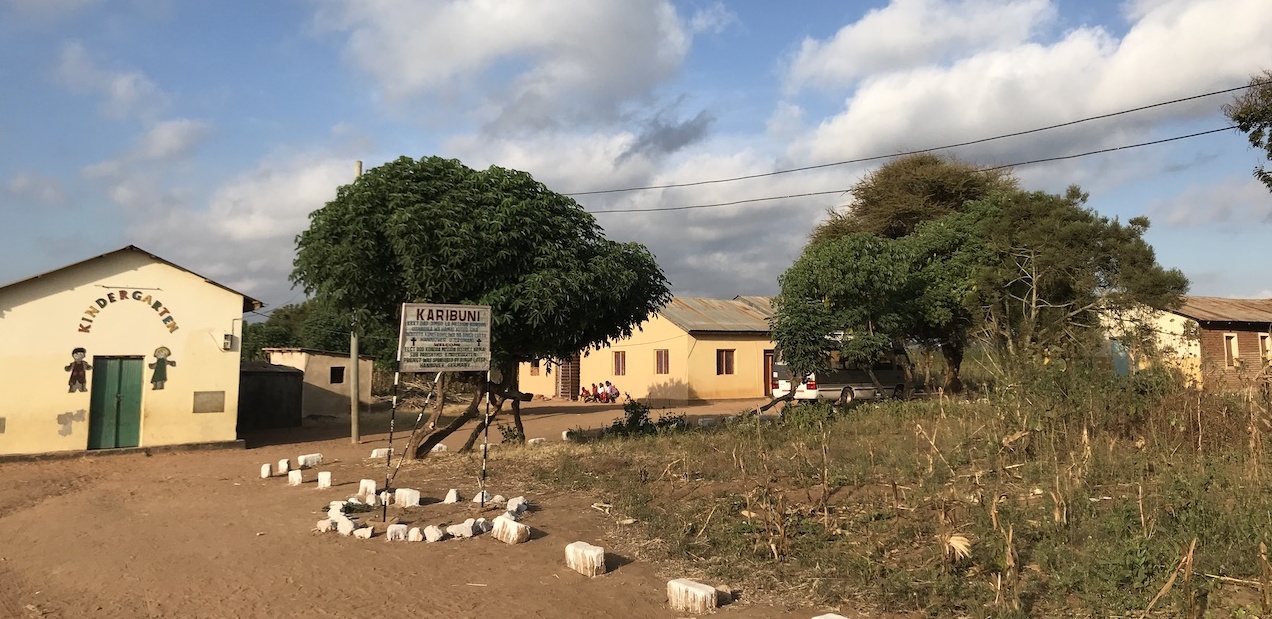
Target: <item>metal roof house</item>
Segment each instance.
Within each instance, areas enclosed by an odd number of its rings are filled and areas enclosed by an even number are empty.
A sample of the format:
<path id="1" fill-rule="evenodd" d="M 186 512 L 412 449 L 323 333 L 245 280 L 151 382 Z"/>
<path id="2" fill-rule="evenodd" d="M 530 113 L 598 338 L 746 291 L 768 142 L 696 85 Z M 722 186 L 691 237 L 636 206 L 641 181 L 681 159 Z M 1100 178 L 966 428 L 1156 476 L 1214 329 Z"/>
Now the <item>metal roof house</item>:
<path id="1" fill-rule="evenodd" d="M 620 392 L 654 404 L 681 404 L 692 401 L 757 398 L 770 394 L 774 347 L 769 322 L 773 314 L 767 297 L 739 297 L 731 299 L 677 297 L 642 324 L 630 338 L 614 342 L 607 348 L 585 352 L 559 366 L 540 362 L 523 364 L 519 371 L 521 391 L 576 400 L 580 390 L 608 380 L 617 386 Z"/>
<path id="2" fill-rule="evenodd" d="M 1241 299 L 1199 296 L 1186 296 L 1178 309 L 1149 312 L 1148 317 L 1138 317 L 1148 327 L 1153 346 L 1164 360 L 1179 368 L 1192 381 L 1206 389 L 1232 389 L 1270 380 L 1269 363 L 1272 358 L 1270 343 L 1272 336 L 1272 299 Z M 1128 331 L 1125 327 L 1113 328 L 1115 338 L 1121 332 Z"/>

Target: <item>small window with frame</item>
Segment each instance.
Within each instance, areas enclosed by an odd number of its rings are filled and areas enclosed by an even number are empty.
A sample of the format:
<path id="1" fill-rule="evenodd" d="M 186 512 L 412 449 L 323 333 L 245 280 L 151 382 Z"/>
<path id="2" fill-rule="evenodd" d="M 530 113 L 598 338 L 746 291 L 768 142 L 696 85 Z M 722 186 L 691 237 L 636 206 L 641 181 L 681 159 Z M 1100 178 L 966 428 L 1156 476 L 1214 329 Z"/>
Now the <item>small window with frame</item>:
<path id="1" fill-rule="evenodd" d="M 1225 366 L 1229 367 L 1236 367 L 1240 359 L 1237 334 L 1233 333 L 1228 333 L 1223 335 L 1224 341 Z"/>
<path id="2" fill-rule="evenodd" d="M 615 376 L 624 376 L 626 373 L 626 351 L 614 351 L 613 362 L 613 372 Z"/>
<path id="3" fill-rule="evenodd" d="M 717 375 L 733 375 L 735 372 L 735 349 L 717 349 Z"/>
<path id="4" fill-rule="evenodd" d="M 657 349 L 655 352 L 655 373 L 659 375 L 664 375 L 669 374 L 669 349 Z"/>

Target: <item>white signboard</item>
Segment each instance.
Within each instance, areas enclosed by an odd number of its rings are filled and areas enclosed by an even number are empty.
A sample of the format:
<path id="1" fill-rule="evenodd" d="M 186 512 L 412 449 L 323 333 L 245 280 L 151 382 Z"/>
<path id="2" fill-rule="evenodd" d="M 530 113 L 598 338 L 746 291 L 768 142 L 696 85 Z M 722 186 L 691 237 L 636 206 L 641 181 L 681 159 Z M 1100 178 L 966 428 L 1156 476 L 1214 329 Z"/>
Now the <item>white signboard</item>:
<path id="1" fill-rule="evenodd" d="M 489 371 L 491 357 L 490 348 L 491 308 L 486 306 L 405 303 L 403 307 L 399 347 L 399 370 L 403 372 Z"/>

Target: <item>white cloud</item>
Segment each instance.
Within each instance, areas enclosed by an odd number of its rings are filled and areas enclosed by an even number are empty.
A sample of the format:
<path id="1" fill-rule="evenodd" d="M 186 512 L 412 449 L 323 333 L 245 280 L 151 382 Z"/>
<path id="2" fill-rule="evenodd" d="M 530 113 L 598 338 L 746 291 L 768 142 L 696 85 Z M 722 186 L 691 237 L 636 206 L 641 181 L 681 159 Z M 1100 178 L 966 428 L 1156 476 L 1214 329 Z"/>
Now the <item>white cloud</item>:
<path id="1" fill-rule="evenodd" d="M 5 186 L 6 190 L 13 196 L 47 205 L 55 205 L 64 203 L 66 198 L 62 183 L 56 178 L 21 171 L 12 176 Z"/>
<path id="2" fill-rule="evenodd" d="M 335 197 L 337 186 L 353 181 L 353 161 L 321 153 L 305 153 L 271 158 L 223 183 L 203 206 L 191 200 L 165 201 L 165 193 L 145 193 L 137 187 L 128 188 L 134 193 L 116 196 L 116 200 L 129 200 L 163 208 L 135 212 L 131 232 L 142 246 L 229 286 L 275 305 L 294 295 L 288 280 L 295 251 L 294 237 L 308 226 L 308 215 Z"/>
<path id="3" fill-rule="evenodd" d="M 320 29 L 347 33 L 345 54 L 354 65 L 371 75 L 390 99 L 400 100 L 422 94 L 434 96 L 459 108 L 476 109 L 483 119 L 510 130 L 562 120 L 561 116 L 598 117 L 613 116 L 621 103 L 644 96 L 677 71 L 689 47 L 689 36 L 669 0 L 538 0 L 534 2 L 475 2 L 452 0 L 336 0 L 320 7 L 314 22 Z"/>
<path id="4" fill-rule="evenodd" d="M 120 119 L 136 116 L 147 117 L 155 114 L 166 106 L 168 97 L 156 84 L 139 71 L 107 69 L 100 66 L 83 45 L 77 42 L 71 42 L 63 45 L 56 70 L 58 79 L 75 92 L 89 92 L 102 96 L 101 112 L 109 118 Z"/>
<path id="5" fill-rule="evenodd" d="M 1250 70 L 1272 57 L 1272 4 L 1261 0 L 1212 0 L 1188 3 L 1156 3 L 1120 40 L 1101 28 L 1076 28 L 1052 43 L 1028 41 L 996 49 L 975 49 L 949 63 L 935 63 L 876 73 L 862 81 L 839 114 L 829 118 L 791 149 L 792 158 L 820 162 L 923 148 L 1045 126 L 1244 83 Z M 958 150 L 959 155 L 981 164 L 1009 163 L 1188 133 L 1170 124 L 1210 116 L 1219 127 L 1218 99 L 1202 100 Z M 972 4 L 945 2 L 946 10 Z M 978 21 L 988 16 L 968 14 L 963 19 Z M 908 0 L 897 0 L 892 6 L 905 6 Z"/>
<path id="6" fill-rule="evenodd" d="M 868 12 L 863 18 L 842 28 L 829 40 L 805 39 L 792 63 L 787 80 L 788 89 L 795 90 L 807 86 L 823 88 L 843 88 L 868 75 L 939 63 L 958 53 L 1000 50 L 1018 47 L 1047 20 L 1056 13 L 1048 0 L 893 0 L 892 4 Z"/>
<path id="7" fill-rule="evenodd" d="M 141 161 L 152 160 L 169 160 L 178 159 L 187 155 L 208 137 L 212 128 L 211 124 L 205 121 L 181 118 L 159 122 L 150 127 L 140 138 L 134 150 L 136 159 Z"/>
<path id="8" fill-rule="evenodd" d="M 730 11 L 719 1 L 707 7 L 694 13 L 689 21 L 690 29 L 693 33 L 721 33 L 731 26 L 740 23 L 737 15 Z"/>
<path id="9" fill-rule="evenodd" d="M 1190 228 L 1203 227 L 1221 227 L 1236 230 L 1247 230 L 1253 225 L 1272 223 L 1272 198 L 1266 186 L 1251 178 L 1232 177 L 1213 184 L 1191 186 L 1171 198 L 1155 200 L 1148 206 L 1148 213 L 1155 218 L 1159 217 L 1169 226 Z"/>

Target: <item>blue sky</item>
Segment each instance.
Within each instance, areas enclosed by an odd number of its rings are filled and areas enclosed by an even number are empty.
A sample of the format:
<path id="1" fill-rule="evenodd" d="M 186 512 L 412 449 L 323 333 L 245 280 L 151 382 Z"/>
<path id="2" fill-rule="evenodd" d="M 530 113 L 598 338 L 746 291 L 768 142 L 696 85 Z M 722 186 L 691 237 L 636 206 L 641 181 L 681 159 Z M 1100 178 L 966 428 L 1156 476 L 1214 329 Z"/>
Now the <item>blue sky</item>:
<path id="1" fill-rule="evenodd" d="M 527 171 L 562 193 L 718 179 L 896 153 L 1027 130 L 1243 85 L 1272 63 L 1272 2 L 1265 0 L 962 0 L 822 1 L 537 0 L 533 3 L 424 0 L 304 0 L 193 2 L 169 0 L 0 0 L 0 283 L 16 280 L 133 243 L 275 306 L 304 297 L 288 283 L 295 234 L 353 173 L 356 159 L 370 167 L 402 155 L 451 157 L 477 168 L 498 165 Z M 1272 195 L 1249 174 L 1262 160 L 1239 133 L 1229 131 L 1147 147 L 1015 169 L 1025 187 L 1056 192 L 1075 182 L 1091 193 L 1090 207 L 1121 220 L 1147 214 L 1159 261 L 1190 276 L 1194 295 L 1272 296 L 1267 259 L 1272 230 Z M 771 294 L 814 226 L 848 198 L 836 193 L 687 210 L 647 210 L 847 189 L 876 163 L 835 166 L 751 180 L 670 189 L 578 196 L 613 239 L 642 241 L 654 251 L 679 295 Z M 981 165 L 1002 165 L 1163 139 L 1227 126 L 1219 110 L 1231 93 L 944 152 Z"/>

